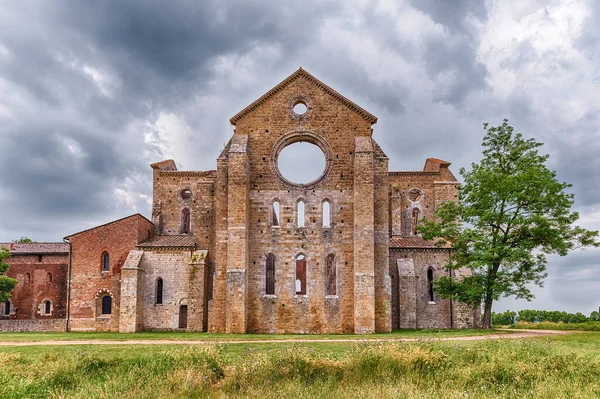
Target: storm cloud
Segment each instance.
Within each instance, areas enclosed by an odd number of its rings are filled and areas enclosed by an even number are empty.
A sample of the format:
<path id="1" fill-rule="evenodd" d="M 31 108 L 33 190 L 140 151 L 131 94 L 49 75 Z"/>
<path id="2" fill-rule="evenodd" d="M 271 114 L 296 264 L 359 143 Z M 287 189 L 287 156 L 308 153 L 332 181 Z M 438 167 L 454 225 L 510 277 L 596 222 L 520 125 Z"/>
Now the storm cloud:
<path id="1" fill-rule="evenodd" d="M 390 170 L 420 170 L 427 156 L 449 160 L 455 172 L 480 158 L 483 121 L 497 126 L 505 117 L 518 130 L 545 143 L 543 150 L 550 154 L 549 164 L 562 179 L 571 183 L 583 227 L 600 228 L 600 156 L 600 27 L 600 5 L 593 1 L 364 1 L 277 2 L 208 0 L 200 2 L 122 1 L 33 1 L 3 2 L 0 15 L 0 242 L 27 236 L 35 240 L 58 240 L 71 233 L 136 212 L 150 214 L 152 162 L 174 157 L 180 169 L 202 170 L 216 168 L 215 158 L 232 133 L 228 119 L 301 66 L 380 118 L 373 135 L 390 158 Z M 530 307 L 588 312 L 600 306 L 600 252 L 589 250 L 561 258 L 549 258 L 549 277 L 533 303 L 502 301 L 497 309 Z"/>

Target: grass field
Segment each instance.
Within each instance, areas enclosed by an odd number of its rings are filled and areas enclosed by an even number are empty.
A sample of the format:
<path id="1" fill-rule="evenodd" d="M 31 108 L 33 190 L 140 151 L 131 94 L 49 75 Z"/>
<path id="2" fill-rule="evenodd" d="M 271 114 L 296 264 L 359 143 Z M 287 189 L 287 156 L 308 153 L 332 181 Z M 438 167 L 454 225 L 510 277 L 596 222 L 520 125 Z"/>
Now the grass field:
<path id="1" fill-rule="evenodd" d="M 600 331 L 600 322 L 591 321 L 583 323 L 565 323 L 543 322 L 535 323 L 521 322 L 506 327 L 517 330 L 520 329 L 528 329 L 551 330 L 574 331 Z"/>
<path id="2" fill-rule="evenodd" d="M 429 339 L 408 343 L 389 342 L 385 343 L 335 343 L 213 344 L 204 346 L 114 345 L 4 347 L 0 348 L 0 398 L 123 398 L 203 398 L 207 397 L 324 398 L 522 398 L 592 398 L 600 396 L 600 332 L 586 332 L 559 336 L 518 340 L 443 342 Z"/>

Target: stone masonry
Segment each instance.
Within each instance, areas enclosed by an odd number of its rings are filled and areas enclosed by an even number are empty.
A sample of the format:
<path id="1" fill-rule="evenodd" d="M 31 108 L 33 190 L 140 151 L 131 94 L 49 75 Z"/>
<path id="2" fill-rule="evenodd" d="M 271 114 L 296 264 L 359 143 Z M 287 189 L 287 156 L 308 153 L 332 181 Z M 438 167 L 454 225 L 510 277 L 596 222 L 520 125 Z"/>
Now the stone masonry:
<path id="1" fill-rule="evenodd" d="M 235 132 L 218 157 L 215 171 L 179 171 L 173 159 L 151 164 L 154 185 L 151 220 L 138 214 L 66 237 L 71 245 L 71 277 L 67 285 L 69 304 L 68 326 L 69 330 L 120 331 L 125 333 L 156 330 L 179 330 L 235 333 L 346 333 L 367 334 L 401 328 L 461 328 L 478 326 L 478 311 L 452 301 L 440 299 L 433 290 L 433 281 L 449 272 L 443 268 L 452 250 L 438 247 L 418 236 L 418 225 L 423 218 L 432 218 L 437 205 L 457 199 L 457 181 L 450 171 L 448 162 L 428 157 L 422 171 L 389 172 L 387 157 L 373 137 L 373 126 L 378 119 L 301 68 L 230 119 Z M 316 180 L 301 184 L 289 181 L 278 168 L 279 155 L 285 147 L 300 142 L 313 144 L 322 151 L 326 163 L 322 174 Z M 470 272 L 462 270 L 452 275 L 453 279 Z M 103 262 L 107 253 L 110 259 L 108 266 Z M 297 105 L 306 107 L 297 113 Z"/>

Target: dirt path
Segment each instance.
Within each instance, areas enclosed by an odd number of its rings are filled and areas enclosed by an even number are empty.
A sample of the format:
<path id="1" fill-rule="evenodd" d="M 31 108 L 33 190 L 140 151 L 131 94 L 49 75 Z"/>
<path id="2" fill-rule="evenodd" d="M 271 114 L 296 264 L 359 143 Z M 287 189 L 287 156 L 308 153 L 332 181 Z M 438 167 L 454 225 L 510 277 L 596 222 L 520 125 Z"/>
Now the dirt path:
<path id="1" fill-rule="evenodd" d="M 184 345 L 193 345 L 217 343 L 224 344 L 252 344 L 257 343 L 261 344 L 276 343 L 341 343 L 364 342 L 412 342 L 427 339 L 431 339 L 437 341 L 477 341 L 497 339 L 515 339 L 567 334 L 571 332 L 548 330 L 519 330 L 519 332 L 512 332 L 512 329 L 510 333 L 502 334 L 494 334 L 474 336 L 465 336 L 434 338 L 429 338 L 425 336 L 420 338 L 364 338 L 316 339 L 273 339 L 251 340 L 138 340 L 103 340 L 99 339 L 95 340 L 65 340 L 9 342 L 11 341 L 0 342 L 0 346 L 52 346 L 75 345 L 169 345 L 173 344 Z"/>

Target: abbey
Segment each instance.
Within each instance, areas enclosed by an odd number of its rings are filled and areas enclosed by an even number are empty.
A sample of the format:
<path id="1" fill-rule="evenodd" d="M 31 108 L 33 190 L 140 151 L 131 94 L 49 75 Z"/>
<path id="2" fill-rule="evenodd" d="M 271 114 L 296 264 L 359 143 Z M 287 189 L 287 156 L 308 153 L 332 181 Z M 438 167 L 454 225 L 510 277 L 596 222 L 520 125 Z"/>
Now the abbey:
<path id="1" fill-rule="evenodd" d="M 10 324 L 26 317 L 34 327 L 30 320 L 64 319 L 64 328 L 73 331 L 119 331 L 180 330 L 237 333 L 358 333 L 386 332 L 399 328 L 470 328 L 479 325 L 479 310 L 438 296 L 432 282 L 449 272 L 442 267 L 451 255 L 450 248 L 438 247 L 420 237 L 417 226 L 425 218 L 432 218 L 437 205 L 457 199 L 457 181 L 449 169 L 450 163 L 429 157 L 421 171 L 388 171 L 388 158 L 373 138 L 373 128 L 378 119 L 301 68 L 229 120 L 236 130 L 216 161 L 216 171 L 179 171 L 173 159 L 152 164 L 153 182 L 153 202 L 151 219 L 137 214 L 66 237 L 69 257 L 62 260 L 61 278 L 47 284 L 59 285 L 54 303 L 47 306 L 49 294 L 38 297 L 30 288 L 34 260 L 15 262 L 9 273 L 19 280 L 12 299 L 0 308 L 0 329 L 11 329 Z M 314 144 L 325 156 L 324 171 L 316 180 L 301 184 L 290 181 L 280 172 L 278 157 L 285 147 L 300 142 Z M 31 312 L 15 312 L 20 306 L 17 299 L 27 297 Z M 19 244 L 23 255 L 40 256 Z M 463 269 L 454 279 L 470 272 Z"/>

